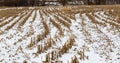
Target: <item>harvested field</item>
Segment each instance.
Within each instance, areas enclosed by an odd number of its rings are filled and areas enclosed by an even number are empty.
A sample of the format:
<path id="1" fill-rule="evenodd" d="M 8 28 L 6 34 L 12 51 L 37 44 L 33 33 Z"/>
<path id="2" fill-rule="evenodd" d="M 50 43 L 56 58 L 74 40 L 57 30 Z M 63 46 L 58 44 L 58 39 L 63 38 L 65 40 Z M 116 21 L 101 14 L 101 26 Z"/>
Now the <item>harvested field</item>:
<path id="1" fill-rule="evenodd" d="M 120 63 L 120 8 L 119 4 L 114 6 L 69 6 L 61 7 L 63 6 L 38 7 L 15 7 L 11 8 L 3 7 L 5 8 L 0 8 L 0 63 Z"/>

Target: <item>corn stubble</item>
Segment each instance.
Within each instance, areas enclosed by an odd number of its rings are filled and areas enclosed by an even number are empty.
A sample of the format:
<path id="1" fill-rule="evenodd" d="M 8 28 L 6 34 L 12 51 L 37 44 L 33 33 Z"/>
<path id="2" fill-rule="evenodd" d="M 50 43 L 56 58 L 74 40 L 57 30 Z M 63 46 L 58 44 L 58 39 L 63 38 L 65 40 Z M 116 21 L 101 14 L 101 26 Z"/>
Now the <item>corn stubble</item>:
<path id="1" fill-rule="evenodd" d="M 33 55 L 34 58 L 37 58 L 43 54 L 45 59 L 43 61 L 39 58 L 38 62 L 39 61 L 42 61 L 42 63 L 63 63 L 63 60 L 59 60 L 62 58 L 66 55 L 69 54 L 73 54 L 73 56 L 66 60 L 69 63 L 81 63 L 81 61 L 90 60 L 91 58 L 86 53 L 86 52 L 90 52 L 90 48 L 94 48 L 93 49 L 97 55 L 98 54 L 101 58 L 105 58 L 106 62 L 107 61 L 111 60 L 110 53 L 113 52 L 114 52 L 114 47 L 116 50 L 117 46 L 114 43 L 115 41 L 101 29 L 102 27 L 104 28 L 106 27 L 108 32 L 106 33 L 110 33 L 119 37 L 120 39 L 120 15 L 120 11 L 116 11 L 119 9 L 115 6 L 94 6 L 94 4 L 91 8 L 91 6 L 72 6 L 58 7 L 54 6 L 50 7 L 44 6 L 46 7 L 35 7 L 32 9 L 31 9 L 27 7 L 23 7 L 22 9 L 17 9 L 16 7 L 13 11 L 13 9 L 5 10 L 6 11 L 0 10 L 0 42 L 4 42 L 5 46 L 6 44 L 6 49 L 8 46 L 7 42 L 9 39 L 9 41 L 18 36 L 15 40 L 13 44 L 15 44 L 12 46 L 17 46 L 16 51 L 14 54 L 14 56 L 18 55 L 20 51 L 26 59 L 23 60 L 23 63 L 29 63 L 27 62 L 31 60 L 30 55 Z M 29 25 L 30 29 L 25 35 L 20 35 L 20 33 L 22 34 L 23 32 L 21 27 L 25 26 L 25 25 L 30 17 L 32 20 L 30 26 Z M 36 20 L 42 23 L 36 23 L 39 24 L 43 24 L 38 26 L 38 27 L 43 26 L 42 31 L 40 32 L 35 32 L 35 27 L 33 30 L 34 25 L 35 24 L 33 24 Z M 77 33 L 72 30 L 72 24 L 74 24 L 74 22 L 78 24 L 77 26 L 75 23 L 75 28 L 73 29 L 76 29 Z M 51 32 L 53 28 L 50 27 L 52 26 L 56 28 L 54 29 L 58 30 L 56 32 Z M 12 30 L 17 30 L 16 32 L 9 34 L 8 32 Z M 77 44 L 82 43 L 82 40 L 80 42 L 79 39 L 82 39 L 83 39 L 84 45 L 81 44 L 79 45 Z M 3 62 L 7 59 L 3 58 L 4 59 L 0 58 L 0 62 Z M 34 50 L 35 48 L 35 51 L 31 53 L 24 51 L 25 50 L 31 51 Z M 37 20 L 38 16 L 37 11 L 38 11 L 40 16 L 40 20 Z M 76 14 L 80 16 L 78 17 L 82 20 L 77 20 Z M 7 34 L 5 39 L 1 36 L 4 35 L 4 37 L 6 33 Z M 95 33 L 97 38 L 94 37 L 92 33 Z M 33 11 L 35 13 L 33 16 L 31 18 Z M 82 35 L 86 38 L 80 38 Z M 18 62 L 14 60 L 13 63 L 17 63 Z M 66 39 L 62 39 L 67 36 L 68 38 Z M 23 44 L 25 43 L 26 46 L 24 48 Z M 14 20 L 14 19 L 18 17 L 20 17 L 18 19 Z M 6 20 L 11 17 L 13 17 L 9 20 Z M 80 32 L 82 33 L 80 36 L 79 34 Z M 93 45 L 97 43 L 97 46 Z M 55 34 L 53 35 L 51 35 L 51 33 Z M 62 43 L 63 40 L 67 40 L 63 42 Z M 115 54 L 118 55 L 119 55 L 119 53 Z M 47 22 L 47 18 L 49 18 L 48 20 Z M 27 45 L 26 44 L 26 42 L 28 42 Z M 118 58 L 116 60 L 120 58 L 118 56 Z M 103 14 L 101 13 L 102 11 L 103 13 Z M 88 20 L 86 18 L 87 16 Z M 11 46 L 10 46 L 11 48 L 13 47 Z M 85 15 L 86 17 L 83 16 Z M 59 44 L 60 46 L 57 45 Z M 86 46 L 89 45 L 91 46 Z M 16 26 L 17 24 L 17 28 Z M 100 43 L 101 41 L 101 45 Z M 19 44 L 19 48 L 18 46 Z"/>

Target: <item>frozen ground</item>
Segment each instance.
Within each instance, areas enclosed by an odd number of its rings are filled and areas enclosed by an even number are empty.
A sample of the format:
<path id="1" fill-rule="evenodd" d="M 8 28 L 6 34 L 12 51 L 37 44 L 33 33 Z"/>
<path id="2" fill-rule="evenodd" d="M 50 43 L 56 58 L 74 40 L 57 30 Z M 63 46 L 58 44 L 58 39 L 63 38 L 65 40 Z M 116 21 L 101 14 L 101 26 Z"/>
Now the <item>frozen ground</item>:
<path id="1" fill-rule="evenodd" d="M 10 12 L 5 14 L 7 15 L 1 14 L 0 15 L 0 63 L 51 63 L 61 63 L 59 62 L 66 63 L 120 63 L 120 20 L 117 18 L 120 18 L 120 15 L 116 14 L 117 15 L 113 15 L 115 11 L 115 9 L 104 9 L 101 7 L 96 7 L 95 6 L 94 11 L 92 7 L 67 6 L 69 7 L 34 7 L 26 8 L 22 7 L 18 8 L 13 8 L 10 9 L 16 10 L 21 10 L 21 11 L 17 13 L 17 11 L 9 11 Z M 0 12 L 7 12 L 10 8 L 6 8 L 4 9 L 0 9 Z M 17 14 L 9 14 L 14 12 Z"/>

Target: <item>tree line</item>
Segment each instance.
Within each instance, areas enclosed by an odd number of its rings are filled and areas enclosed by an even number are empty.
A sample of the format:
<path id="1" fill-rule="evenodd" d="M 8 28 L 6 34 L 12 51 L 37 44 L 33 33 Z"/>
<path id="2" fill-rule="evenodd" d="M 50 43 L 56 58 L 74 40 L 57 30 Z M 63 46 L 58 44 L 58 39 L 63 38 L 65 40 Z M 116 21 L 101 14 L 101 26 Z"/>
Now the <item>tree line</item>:
<path id="1" fill-rule="evenodd" d="M 82 1 L 88 4 L 88 5 L 93 4 L 99 4 L 97 5 L 103 4 L 107 4 L 109 2 L 114 3 L 115 1 L 115 4 L 118 3 L 120 4 L 120 0 L 2 0 L 2 2 L 0 2 L 0 5 L 11 6 L 37 6 L 38 3 L 39 5 L 38 1 L 40 1 L 40 3 L 42 6 L 45 6 L 45 2 L 47 1 L 58 2 L 64 6 L 65 5 L 67 5 L 67 2 L 73 1 L 72 2 L 78 1 Z"/>

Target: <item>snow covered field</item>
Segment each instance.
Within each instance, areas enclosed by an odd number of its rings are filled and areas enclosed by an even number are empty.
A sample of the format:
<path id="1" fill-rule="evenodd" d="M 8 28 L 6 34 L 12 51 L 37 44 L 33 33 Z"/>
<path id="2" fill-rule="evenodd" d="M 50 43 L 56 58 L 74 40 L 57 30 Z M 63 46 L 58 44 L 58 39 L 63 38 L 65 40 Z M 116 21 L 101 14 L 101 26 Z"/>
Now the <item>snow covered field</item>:
<path id="1" fill-rule="evenodd" d="M 11 8 L 0 8 L 0 63 L 120 63 L 120 13 L 120 6 L 75 6 L 57 7 L 51 6 L 53 7 L 21 7 L 15 8 L 17 7 Z"/>

